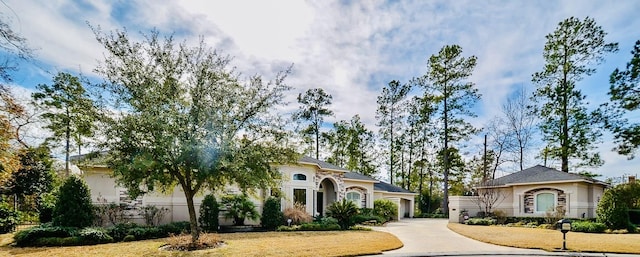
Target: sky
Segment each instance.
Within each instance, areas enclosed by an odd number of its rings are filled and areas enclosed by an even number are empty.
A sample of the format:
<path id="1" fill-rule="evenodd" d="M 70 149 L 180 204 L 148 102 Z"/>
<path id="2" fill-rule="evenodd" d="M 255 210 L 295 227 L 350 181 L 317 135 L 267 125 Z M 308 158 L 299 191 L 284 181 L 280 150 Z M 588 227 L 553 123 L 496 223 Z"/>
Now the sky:
<path id="1" fill-rule="evenodd" d="M 622 68 L 630 59 L 632 46 L 640 37 L 639 1 L 630 0 L 610 1 L 587 0 L 553 1 L 544 0 L 516 1 L 303 1 L 296 0 L 260 1 L 241 0 L 227 1 L 187 0 L 123 1 L 63 1 L 1 0 L 0 12 L 15 31 L 23 35 L 35 52 L 35 61 L 21 64 L 11 86 L 15 94 L 28 96 L 38 84 L 50 84 L 53 76 L 61 71 L 93 77 L 93 70 L 103 57 L 103 52 L 88 24 L 106 31 L 124 29 L 136 36 L 154 29 L 188 42 L 195 42 L 201 37 L 212 47 L 233 57 L 233 64 L 245 75 L 261 74 L 266 78 L 274 78 L 277 73 L 293 64 L 293 71 L 286 81 L 293 89 L 289 96 L 289 110 L 297 108 L 294 97 L 308 89 L 320 87 L 333 96 L 334 117 L 326 119 L 327 124 L 340 120 L 348 120 L 358 113 L 369 129 L 377 131 L 375 113 L 377 107 L 376 98 L 391 79 L 404 82 L 426 73 L 426 59 L 445 45 L 456 44 L 462 47 L 464 56 L 477 56 L 478 63 L 469 81 L 474 82 L 483 98 L 473 107 L 478 117 L 468 120 L 479 128 L 501 112 L 501 106 L 519 87 L 531 92 L 535 89 L 530 76 L 544 67 L 542 52 L 546 35 L 552 32 L 560 21 L 569 17 L 592 17 L 608 34 L 605 40 L 619 43 L 619 52 L 605 55 L 605 62 L 597 67 L 597 73 L 579 82 L 578 86 L 587 97 L 587 101 L 592 108 L 608 101 L 608 77 L 616 67 Z M 606 164 L 594 171 L 605 178 L 640 173 L 640 158 L 630 160 L 611 151 L 613 146 L 611 136 L 606 134 L 598 148 Z M 470 140 L 466 147 L 480 150 L 481 134 Z M 542 160 L 532 160 L 529 164 L 540 164 Z"/>

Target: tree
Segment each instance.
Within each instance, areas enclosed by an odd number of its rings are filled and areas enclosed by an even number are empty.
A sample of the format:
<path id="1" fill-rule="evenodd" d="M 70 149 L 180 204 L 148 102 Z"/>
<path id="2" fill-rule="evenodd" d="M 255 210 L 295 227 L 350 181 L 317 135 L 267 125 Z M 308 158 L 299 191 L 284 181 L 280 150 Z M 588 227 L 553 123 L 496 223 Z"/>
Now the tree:
<path id="1" fill-rule="evenodd" d="M 377 125 L 381 127 L 380 130 L 381 137 L 388 145 L 389 152 L 388 159 L 390 183 L 394 184 L 394 172 L 396 160 L 394 158 L 397 154 L 396 147 L 397 135 L 402 122 L 406 97 L 411 89 L 411 85 L 407 84 L 401 84 L 396 80 L 392 80 L 387 86 L 382 89 L 381 95 L 377 97 L 378 108 L 376 112 L 376 118 L 379 120 Z"/>
<path id="2" fill-rule="evenodd" d="M 262 227 L 268 230 L 276 230 L 279 226 L 284 224 L 284 215 L 281 209 L 281 199 L 272 196 L 267 198 L 265 202 L 263 207 L 263 211 L 261 217 L 261 223 Z"/>
<path id="3" fill-rule="evenodd" d="M 527 92 L 524 88 L 520 88 L 516 94 L 512 97 L 508 98 L 506 103 L 502 106 L 502 110 L 506 132 L 507 142 L 507 151 L 516 156 L 514 159 L 522 171 L 524 168 L 524 164 L 526 160 L 526 154 L 533 144 L 533 138 L 535 131 L 535 126 L 537 118 L 529 112 L 528 106 L 531 106 Z"/>
<path id="4" fill-rule="evenodd" d="M 59 192 L 53 212 L 53 225 L 55 226 L 76 227 L 81 228 L 89 226 L 93 223 L 94 215 L 94 211 L 91 199 L 90 191 L 88 187 L 82 179 L 74 175 L 68 177 L 60 188 Z"/>
<path id="5" fill-rule="evenodd" d="M 17 103 L 8 88 L 2 83 L 0 83 L 0 182 L 4 182 L 11 174 L 19 169 L 19 149 L 12 145 L 10 141 L 18 139 L 16 135 L 16 128 L 10 123 L 9 116 L 20 116 L 24 114 L 24 107 Z M 5 82 L 12 82 L 11 73 L 17 69 L 16 61 L 14 58 L 25 60 L 31 60 L 33 51 L 28 45 L 26 39 L 19 34 L 13 31 L 7 21 L 4 17 L 0 17 L 0 49 L 3 53 L 0 62 L 0 78 Z"/>
<path id="6" fill-rule="evenodd" d="M 577 18 L 571 17 L 560 22 L 554 32 L 547 35 L 543 54 L 545 65 L 542 71 L 534 73 L 532 81 L 537 85 L 533 100 L 536 104 L 532 109 L 535 115 L 541 118 L 540 128 L 549 150 L 550 157 L 561 159 L 561 171 L 568 172 L 570 159 L 580 160 L 576 167 L 596 167 L 603 164 L 598 153 L 593 152 L 601 135 L 601 130 L 592 125 L 597 117 L 587 111 L 585 97 L 576 85 L 583 77 L 592 75 L 596 71 L 593 66 L 603 62 L 603 54 L 617 50 L 617 43 L 606 43 L 604 39 L 606 33 L 597 25 L 593 19 L 588 17 L 581 21 Z"/>
<path id="7" fill-rule="evenodd" d="M 52 161 L 49 155 L 49 149 L 45 147 L 40 147 L 36 148 L 28 148 L 20 154 L 21 167 L 17 172 L 13 173 L 11 177 L 3 187 L 4 193 L 9 194 L 16 195 L 20 198 L 27 195 L 39 195 L 48 192 L 52 189 L 55 174 L 52 168 Z"/>
<path id="8" fill-rule="evenodd" d="M 372 150 L 374 147 L 374 137 L 373 132 L 367 129 L 361 121 L 359 115 L 354 115 L 349 122 L 343 120 L 333 124 L 334 130 L 324 133 L 323 136 L 328 143 L 330 151 L 330 157 L 326 160 L 328 162 L 365 175 L 370 176 L 376 172 L 376 166 L 373 162 L 373 157 Z"/>
<path id="9" fill-rule="evenodd" d="M 103 87 L 117 100 L 113 107 L 120 113 L 102 115 L 115 118 L 107 121 L 106 140 L 103 145 L 110 150 L 110 165 L 118 182 L 126 187 L 132 198 L 157 189 L 167 191 L 179 185 L 185 196 L 190 221 L 192 242 L 196 243 L 200 234 L 198 227 L 193 197 L 204 189 L 219 190 L 228 185 L 234 185 L 248 193 L 275 186 L 281 175 L 275 165 L 295 162 L 297 158 L 294 150 L 285 143 L 288 135 L 281 118 L 273 110 L 284 103 L 284 93 L 290 89 L 283 81 L 290 70 L 279 73 L 273 81 L 265 81 L 258 74 L 243 81 L 229 65 L 230 59 L 209 48 L 202 40 L 195 46 L 188 46 L 186 42 L 176 43 L 172 37 L 161 38 L 156 30 L 144 35 L 143 42 L 132 41 L 126 32 L 120 31 L 105 33 L 94 27 L 96 38 L 106 49 L 105 59 L 95 71 L 104 76 L 107 82 Z"/>
<path id="10" fill-rule="evenodd" d="M 319 160 L 319 153 L 320 127 L 323 125 L 324 117 L 332 116 L 333 112 L 326 107 L 332 104 L 332 96 L 328 94 L 321 88 L 316 88 L 307 90 L 304 95 L 300 94 L 298 96 L 298 101 L 301 105 L 298 111 L 293 114 L 294 120 L 309 122 L 308 126 L 301 131 L 304 138 L 313 135 L 315 138 L 315 150 L 315 158 Z"/>
<path id="11" fill-rule="evenodd" d="M 67 177 L 69 174 L 69 158 L 71 151 L 71 142 L 74 141 L 78 149 L 78 154 L 81 154 L 81 147 L 83 144 L 83 137 L 88 137 L 93 135 L 95 129 L 95 122 L 97 118 L 97 109 L 93 101 L 80 82 L 79 78 L 68 73 L 60 72 L 54 78 L 54 84 L 51 86 L 44 84 L 37 85 L 38 92 L 31 94 L 37 105 L 49 111 L 40 115 L 50 122 L 46 127 L 53 133 L 53 136 L 47 138 L 46 142 L 63 142 L 64 146 L 65 160 L 65 170 Z"/>
<path id="12" fill-rule="evenodd" d="M 633 159 L 635 152 L 640 145 L 640 123 L 630 123 L 623 115 L 629 112 L 636 111 L 640 106 L 640 39 L 635 44 L 633 50 L 631 51 L 632 57 L 631 61 L 627 63 L 626 69 L 622 71 L 616 68 L 610 76 L 610 87 L 609 94 L 613 109 L 608 114 L 609 118 L 606 123 L 606 127 L 612 131 L 617 145 L 615 149 L 619 154 L 626 155 Z"/>
<path id="13" fill-rule="evenodd" d="M 474 56 L 466 57 L 462 57 L 462 48 L 457 45 L 447 45 L 442 48 L 437 55 L 433 55 L 428 59 L 427 71 L 422 80 L 421 86 L 425 88 L 426 94 L 431 94 L 437 111 L 435 115 L 442 127 L 439 130 L 438 136 L 443 144 L 442 152 L 443 156 L 443 195 L 442 209 L 448 214 L 449 172 L 451 167 L 450 156 L 450 144 L 454 143 L 467 138 L 477 130 L 463 117 L 476 117 L 470 108 L 479 100 L 480 95 L 472 82 L 467 82 L 466 79 L 470 77 L 478 59 Z"/>
<path id="14" fill-rule="evenodd" d="M 198 219 L 202 229 L 206 232 L 214 232 L 218 230 L 219 222 L 219 205 L 214 195 L 212 194 L 207 194 L 204 198 L 200 206 L 200 211 L 199 209 L 200 214 Z"/>
<path id="15" fill-rule="evenodd" d="M 489 180 L 481 183 L 476 187 L 476 194 L 471 198 L 474 203 L 478 206 L 480 210 L 484 211 L 484 213 L 488 215 L 492 213 L 493 207 L 502 203 L 506 199 L 507 195 L 501 188 L 493 183 L 493 180 Z"/>

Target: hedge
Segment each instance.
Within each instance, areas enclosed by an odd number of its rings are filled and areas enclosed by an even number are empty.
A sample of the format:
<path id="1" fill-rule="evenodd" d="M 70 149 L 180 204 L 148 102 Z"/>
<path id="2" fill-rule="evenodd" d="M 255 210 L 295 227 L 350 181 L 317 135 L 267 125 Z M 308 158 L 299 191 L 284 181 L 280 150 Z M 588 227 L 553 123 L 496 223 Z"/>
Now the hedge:
<path id="1" fill-rule="evenodd" d="M 603 223 L 596 222 L 582 221 L 576 221 L 571 223 L 571 231 L 577 232 L 594 233 L 604 233 L 607 228 L 607 226 Z"/>

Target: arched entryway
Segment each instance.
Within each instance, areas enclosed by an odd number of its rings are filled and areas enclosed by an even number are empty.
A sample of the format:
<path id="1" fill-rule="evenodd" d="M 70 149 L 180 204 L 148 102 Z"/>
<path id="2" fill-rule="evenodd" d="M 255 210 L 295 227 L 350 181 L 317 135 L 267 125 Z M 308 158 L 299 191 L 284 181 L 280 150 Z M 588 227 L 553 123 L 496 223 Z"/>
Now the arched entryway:
<path id="1" fill-rule="evenodd" d="M 315 200 L 316 200 L 315 212 L 320 215 L 324 216 L 326 211 L 326 207 L 337 201 L 337 189 L 336 191 L 337 186 L 334 180 L 328 178 L 324 178 L 319 184 L 319 187 L 316 192 L 316 196 Z"/>

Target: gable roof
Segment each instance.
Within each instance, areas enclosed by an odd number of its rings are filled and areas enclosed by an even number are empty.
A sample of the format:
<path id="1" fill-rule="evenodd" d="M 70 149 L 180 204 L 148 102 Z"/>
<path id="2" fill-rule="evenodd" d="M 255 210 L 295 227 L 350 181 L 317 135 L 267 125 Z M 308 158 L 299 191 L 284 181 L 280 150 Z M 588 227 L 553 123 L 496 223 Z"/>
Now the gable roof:
<path id="1" fill-rule="evenodd" d="M 344 174 L 344 178 L 346 179 L 361 180 L 367 181 L 378 182 L 378 180 L 373 178 L 359 173 L 353 172 L 348 172 Z"/>
<path id="2" fill-rule="evenodd" d="M 394 185 L 382 181 L 378 181 L 380 182 L 374 184 L 374 191 L 383 191 L 400 193 L 404 193 L 417 194 L 413 192 Z"/>
<path id="3" fill-rule="evenodd" d="M 299 161 L 299 163 L 315 164 L 316 165 L 321 169 L 333 170 L 338 171 L 348 172 L 350 171 L 346 169 L 317 159 L 306 156 L 303 156 Z"/>
<path id="4" fill-rule="evenodd" d="M 527 184 L 550 183 L 556 183 L 572 181 L 582 181 L 587 183 L 607 185 L 607 184 L 601 181 L 573 173 L 564 172 L 551 168 L 540 165 L 538 165 L 513 173 L 487 182 L 488 185 L 495 186 L 506 186 L 516 184 Z"/>

